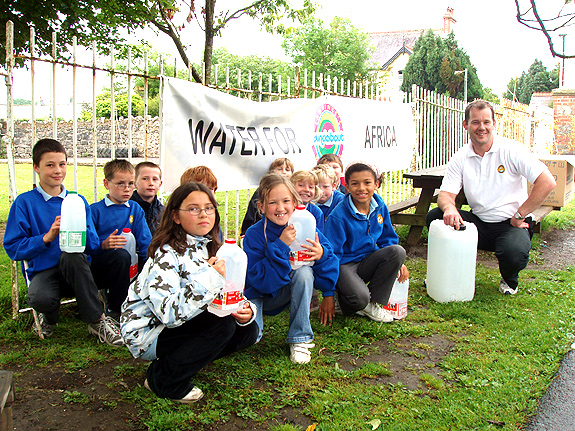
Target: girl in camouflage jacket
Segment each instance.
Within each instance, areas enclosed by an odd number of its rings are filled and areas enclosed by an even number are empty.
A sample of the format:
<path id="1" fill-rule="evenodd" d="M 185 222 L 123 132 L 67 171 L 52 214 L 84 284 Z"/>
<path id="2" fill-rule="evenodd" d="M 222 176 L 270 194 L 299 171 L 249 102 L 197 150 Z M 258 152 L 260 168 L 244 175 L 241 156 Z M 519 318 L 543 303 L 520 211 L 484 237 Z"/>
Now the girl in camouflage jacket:
<path id="1" fill-rule="evenodd" d="M 148 251 L 148 260 L 136 281 L 131 285 L 127 298 L 122 307 L 121 330 L 126 345 L 134 356 L 153 361 L 148 369 L 144 386 L 163 398 L 168 398 L 184 403 L 198 401 L 203 395 L 202 391 L 189 382 L 203 367 L 214 360 L 254 344 L 259 330 L 254 322 L 256 311 L 255 306 L 247 300 L 243 309 L 224 317 L 219 317 L 206 311 L 208 306 L 225 285 L 225 262 L 215 256 L 220 244 L 218 240 L 220 219 L 215 198 L 207 187 L 198 183 L 190 182 L 178 187 L 171 196 Z"/>

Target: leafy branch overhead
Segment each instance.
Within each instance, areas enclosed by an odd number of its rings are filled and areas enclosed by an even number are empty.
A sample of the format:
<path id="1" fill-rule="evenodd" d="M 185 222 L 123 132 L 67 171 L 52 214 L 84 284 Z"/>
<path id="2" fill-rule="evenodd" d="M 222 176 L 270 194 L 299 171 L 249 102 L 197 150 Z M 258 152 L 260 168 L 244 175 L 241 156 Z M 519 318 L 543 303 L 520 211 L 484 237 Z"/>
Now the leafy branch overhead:
<path id="1" fill-rule="evenodd" d="M 25 54 L 29 52 L 29 28 L 34 27 L 36 34 L 36 52 L 46 55 L 52 55 L 52 32 L 58 32 L 58 57 L 69 60 L 71 55 L 69 49 L 75 35 L 79 46 L 91 47 L 93 41 L 101 54 L 113 47 L 118 51 L 126 41 L 124 35 L 149 26 L 169 36 L 173 42 L 184 64 L 188 67 L 192 64 L 187 54 L 187 47 L 201 42 L 194 40 L 184 41 L 181 34 L 185 26 L 194 21 L 203 29 L 205 36 L 203 42 L 207 84 L 210 78 L 214 37 L 220 35 L 228 23 L 245 15 L 258 20 L 266 31 L 287 34 L 291 29 L 285 22 L 302 21 L 315 12 L 315 4 L 308 0 L 304 0 L 301 8 L 293 8 L 288 0 L 259 0 L 245 4 L 234 11 L 216 11 L 216 0 L 192 1 L 188 3 L 184 0 L 131 0 L 124 2 L 113 0 L 98 0 L 98 2 L 65 0 L 54 0 L 49 2 L 39 1 L 35 2 L 31 1 L 8 2 L 8 6 L 0 11 L 0 22 L 13 21 L 15 28 L 14 46 L 17 54 Z M 192 75 L 197 82 L 202 82 L 202 76 L 192 67 Z M 0 50 L 0 62 L 5 63 L 5 45 Z"/>

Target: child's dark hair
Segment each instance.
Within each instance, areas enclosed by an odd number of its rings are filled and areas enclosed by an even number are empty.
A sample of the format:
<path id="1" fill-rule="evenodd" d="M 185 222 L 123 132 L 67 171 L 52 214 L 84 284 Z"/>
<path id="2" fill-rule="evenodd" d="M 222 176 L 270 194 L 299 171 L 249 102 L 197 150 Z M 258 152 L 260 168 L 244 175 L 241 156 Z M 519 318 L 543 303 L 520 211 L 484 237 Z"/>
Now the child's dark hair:
<path id="1" fill-rule="evenodd" d="M 140 173 L 140 172 L 143 168 L 147 168 L 158 169 L 160 173 L 160 179 L 162 175 L 161 168 L 156 163 L 149 161 L 144 161 L 139 163 L 135 166 L 135 178 L 137 179 Z"/>
<path id="2" fill-rule="evenodd" d="M 128 160 L 122 159 L 115 159 L 106 163 L 103 168 L 104 176 L 107 180 L 112 180 L 116 172 L 127 172 L 134 173 L 135 171 L 134 167 Z"/>
<path id="3" fill-rule="evenodd" d="M 345 172 L 345 181 L 346 185 L 349 184 L 349 181 L 352 174 L 359 172 L 369 171 L 373 175 L 374 179 L 377 183 L 380 183 L 380 177 L 376 172 L 373 167 L 365 163 L 359 162 L 352 164 L 348 166 Z"/>
<path id="4" fill-rule="evenodd" d="M 65 149 L 63 145 L 58 141 L 54 139 L 46 138 L 37 141 L 33 148 L 32 153 L 32 161 L 35 166 L 39 166 L 39 164 L 43 154 L 50 152 L 61 153 L 67 158 L 67 154 Z"/>
<path id="5" fill-rule="evenodd" d="M 209 257 L 214 256 L 221 245 L 219 241 L 220 227 L 220 216 L 217 207 L 217 203 L 213 194 L 209 188 L 203 184 L 195 182 L 188 182 L 176 188 L 171 195 L 165 207 L 158 227 L 155 232 L 147 252 L 147 256 L 151 258 L 157 250 L 167 244 L 179 253 L 183 254 L 188 246 L 187 239 L 187 234 L 181 225 L 174 221 L 174 214 L 180 207 L 182 203 L 192 192 L 197 191 L 204 192 L 209 198 L 212 205 L 216 208 L 214 225 L 212 229 L 209 233 L 211 237 L 211 241 L 208 245 L 208 249 Z"/>
<path id="6" fill-rule="evenodd" d="M 343 164 L 341 159 L 338 155 L 331 153 L 323 155 L 319 158 L 316 164 L 325 164 L 335 162 L 339 164 L 342 170 L 343 170 Z"/>

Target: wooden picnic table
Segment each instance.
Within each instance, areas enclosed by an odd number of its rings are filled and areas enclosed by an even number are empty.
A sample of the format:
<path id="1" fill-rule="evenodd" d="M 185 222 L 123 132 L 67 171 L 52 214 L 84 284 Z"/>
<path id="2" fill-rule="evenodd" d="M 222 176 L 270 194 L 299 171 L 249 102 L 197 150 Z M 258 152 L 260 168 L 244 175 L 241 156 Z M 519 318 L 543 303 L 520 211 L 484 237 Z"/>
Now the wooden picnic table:
<path id="1" fill-rule="evenodd" d="M 437 191 L 441 185 L 446 169 L 446 165 L 440 166 L 416 171 L 404 174 L 403 177 L 412 180 L 414 188 L 422 188 L 419 197 L 412 198 L 394 205 L 389 206 L 392 224 L 398 224 L 409 225 L 410 229 L 408 234 L 407 241 L 408 245 L 415 245 L 418 241 L 425 225 L 425 218 L 432 202 L 436 202 L 438 193 Z M 415 206 L 415 213 L 403 213 L 403 210 Z"/>
<path id="2" fill-rule="evenodd" d="M 419 241 L 423 228 L 426 224 L 425 219 L 430 207 L 431 203 L 436 202 L 439 191 L 446 169 L 446 165 L 441 165 L 436 167 L 420 170 L 404 174 L 403 177 L 413 180 L 413 188 L 421 188 L 421 192 L 419 196 L 389 206 L 391 220 L 393 224 L 401 224 L 410 226 L 407 241 L 407 245 L 414 245 Z M 541 220 L 553 210 L 559 210 L 560 208 L 544 205 L 532 212 L 532 217 L 535 222 L 534 232 L 539 232 Z M 459 209 L 466 201 L 464 193 L 462 189 L 456 198 L 456 205 Z M 405 213 L 402 211 L 415 206 L 415 213 Z"/>

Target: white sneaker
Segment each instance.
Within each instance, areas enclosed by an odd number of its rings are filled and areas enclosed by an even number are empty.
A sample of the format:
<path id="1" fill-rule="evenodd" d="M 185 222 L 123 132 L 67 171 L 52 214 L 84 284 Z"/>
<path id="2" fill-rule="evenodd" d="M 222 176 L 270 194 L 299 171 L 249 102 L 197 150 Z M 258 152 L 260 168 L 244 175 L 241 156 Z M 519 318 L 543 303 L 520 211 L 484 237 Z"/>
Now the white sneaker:
<path id="1" fill-rule="evenodd" d="M 172 399 L 172 401 L 179 402 L 185 404 L 187 404 L 195 402 L 200 400 L 203 396 L 204 395 L 202 391 L 198 387 L 194 386 L 190 392 L 183 398 L 179 399 Z M 150 387 L 146 378 L 144 382 L 144 387 L 150 391 L 153 392 Z"/>
<path id="2" fill-rule="evenodd" d="M 41 338 L 48 338 L 52 336 L 54 331 L 54 327 L 58 324 L 53 325 L 48 323 L 46 317 L 44 313 L 38 313 L 38 322 L 41 328 L 41 332 L 39 331 L 37 326 L 33 322 L 33 332 Z"/>
<path id="3" fill-rule="evenodd" d="M 98 338 L 100 342 L 108 344 L 114 346 L 123 346 L 124 344 L 121 334 L 116 322 L 107 315 L 104 319 L 90 324 L 88 326 L 88 332 Z"/>
<path id="4" fill-rule="evenodd" d="M 378 303 L 370 302 L 364 309 L 356 312 L 356 314 L 367 317 L 377 322 L 387 322 L 385 323 L 393 322 L 394 319 L 392 315 L 389 311 L 382 308 Z"/>
<path id="5" fill-rule="evenodd" d="M 504 294 L 513 295 L 517 293 L 518 289 L 518 288 L 513 289 L 508 286 L 508 285 L 502 277 L 500 280 L 500 282 L 499 289 L 500 293 Z"/>
<path id="6" fill-rule="evenodd" d="M 290 343 L 290 360 L 295 363 L 300 364 L 305 364 L 310 362 L 311 356 L 309 349 L 315 347 L 315 344 L 311 342 L 307 342 L 303 343 Z"/>

